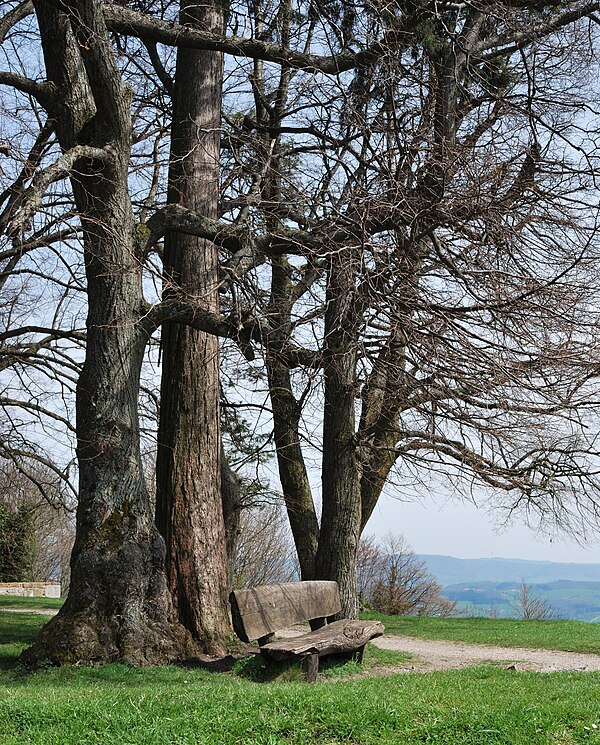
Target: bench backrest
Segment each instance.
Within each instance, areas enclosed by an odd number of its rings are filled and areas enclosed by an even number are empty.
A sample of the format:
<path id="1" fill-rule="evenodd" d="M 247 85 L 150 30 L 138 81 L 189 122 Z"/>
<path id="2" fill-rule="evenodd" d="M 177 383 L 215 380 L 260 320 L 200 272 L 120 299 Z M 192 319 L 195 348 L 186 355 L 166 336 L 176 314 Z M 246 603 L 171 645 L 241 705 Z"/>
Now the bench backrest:
<path id="1" fill-rule="evenodd" d="M 232 591 L 230 598 L 234 630 L 241 640 L 247 642 L 261 638 L 276 631 L 299 622 L 334 615 L 341 609 L 338 584 L 331 581 L 308 581 L 302 582 L 263 586 Z"/>

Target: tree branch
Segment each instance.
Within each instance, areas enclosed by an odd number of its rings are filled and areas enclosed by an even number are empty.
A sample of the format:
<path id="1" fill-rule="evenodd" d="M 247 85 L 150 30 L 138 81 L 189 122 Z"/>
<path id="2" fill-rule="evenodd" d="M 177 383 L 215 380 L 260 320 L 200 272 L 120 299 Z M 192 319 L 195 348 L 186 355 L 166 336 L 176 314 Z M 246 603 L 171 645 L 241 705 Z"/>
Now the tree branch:
<path id="1" fill-rule="evenodd" d="M 62 155 L 52 164 L 35 175 L 30 185 L 23 193 L 23 206 L 10 224 L 9 235 L 15 239 L 29 228 L 29 223 L 36 211 L 46 190 L 51 183 L 64 179 L 73 171 L 77 161 L 83 158 L 98 160 L 107 160 L 111 155 L 111 148 L 98 148 L 89 146 L 77 145 Z"/>
<path id="2" fill-rule="evenodd" d="M 56 95 L 56 88 L 50 83 L 39 83 L 19 74 L 6 71 L 0 71 L 0 85 L 4 85 L 12 87 L 35 98 L 46 110 Z"/>
<path id="3" fill-rule="evenodd" d="M 148 230 L 144 250 L 148 251 L 161 238 L 168 232 L 180 232 L 201 237 L 227 249 L 242 259 L 249 252 L 255 255 L 265 254 L 274 256 L 283 254 L 306 255 L 309 250 L 318 252 L 323 250 L 325 245 L 322 239 L 315 234 L 300 230 L 286 229 L 274 234 L 270 233 L 254 238 L 248 230 L 202 216 L 198 213 L 176 204 L 169 204 L 156 212 L 146 223 Z"/>
<path id="4" fill-rule="evenodd" d="M 20 21 L 29 15 L 33 12 L 33 4 L 30 0 L 26 0 L 5 14 L 0 20 L 0 45 L 4 42 L 7 35 L 14 26 Z"/>
<path id="5" fill-rule="evenodd" d="M 171 46 L 186 47 L 224 52 L 238 57 L 254 58 L 279 63 L 283 63 L 292 68 L 318 71 L 333 74 L 354 68 L 367 53 L 345 53 L 338 55 L 325 56 L 293 51 L 265 41 L 238 37 L 223 37 L 217 34 L 161 20 L 116 4 L 104 4 L 103 9 L 106 22 L 110 30 L 139 38 L 146 42 L 160 43 Z"/>
<path id="6" fill-rule="evenodd" d="M 480 54 L 485 51 L 492 50 L 485 56 L 486 60 L 499 56 L 505 56 L 514 52 L 535 40 L 549 35 L 585 17 L 590 17 L 600 9 L 600 2 L 595 0 L 580 7 L 560 13 L 550 20 L 542 20 L 524 29 L 518 33 L 509 31 L 491 38 L 482 40 L 475 48 L 474 54 Z"/>

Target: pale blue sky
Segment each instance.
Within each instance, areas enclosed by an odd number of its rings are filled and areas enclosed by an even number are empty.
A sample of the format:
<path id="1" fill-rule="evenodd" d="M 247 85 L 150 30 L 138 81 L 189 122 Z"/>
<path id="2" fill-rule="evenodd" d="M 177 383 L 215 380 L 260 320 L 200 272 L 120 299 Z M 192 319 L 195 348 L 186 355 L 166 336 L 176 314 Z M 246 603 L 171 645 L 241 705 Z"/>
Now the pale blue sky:
<path id="1" fill-rule="evenodd" d="M 548 536 L 539 534 L 523 524 L 523 520 L 517 518 L 508 526 L 494 525 L 493 518 L 466 501 L 425 499 L 411 502 L 401 502 L 383 494 L 365 532 L 382 538 L 386 532 L 401 533 L 418 554 L 440 554 L 463 558 L 485 558 L 496 557 L 583 563 L 600 563 L 600 540 L 587 540 L 583 547 L 561 535 Z"/>

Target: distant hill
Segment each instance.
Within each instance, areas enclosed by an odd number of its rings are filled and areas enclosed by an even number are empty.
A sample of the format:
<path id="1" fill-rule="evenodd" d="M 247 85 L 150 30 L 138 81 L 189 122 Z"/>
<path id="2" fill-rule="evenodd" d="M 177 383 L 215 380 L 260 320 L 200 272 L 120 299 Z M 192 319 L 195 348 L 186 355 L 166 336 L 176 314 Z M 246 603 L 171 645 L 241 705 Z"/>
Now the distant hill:
<path id="1" fill-rule="evenodd" d="M 418 558 L 425 561 L 429 570 L 438 580 L 442 586 L 453 585 L 458 583 L 501 582 L 518 582 L 523 578 L 529 583 L 545 583 L 563 580 L 574 582 L 600 582 L 600 563 L 566 563 L 498 558 L 464 559 L 440 555 L 419 555 Z"/>
<path id="2" fill-rule="evenodd" d="M 442 595 L 448 599 L 457 602 L 459 609 L 467 615 L 505 617 L 518 616 L 518 600 L 521 582 L 497 582 L 483 581 L 474 583 L 469 581 L 443 587 Z M 600 582 L 589 582 L 560 580 L 555 582 L 530 584 L 529 588 L 535 597 L 544 598 L 554 617 L 564 619 L 600 622 Z"/>
<path id="3" fill-rule="evenodd" d="M 436 555 L 419 555 L 419 559 L 425 561 L 429 570 L 443 587 L 442 595 L 457 602 L 460 610 L 468 615 L 493 615 L 500 618 L 513 616 L 515 612 L 512 603 L 519 590 L 521 579 L 525 580 L 533 592 L 546 600 L 555 615 L 560 618 L 600 622 L 600 564 L 585 564 L 550 562 L 510 559 L 465 559 Z"/>

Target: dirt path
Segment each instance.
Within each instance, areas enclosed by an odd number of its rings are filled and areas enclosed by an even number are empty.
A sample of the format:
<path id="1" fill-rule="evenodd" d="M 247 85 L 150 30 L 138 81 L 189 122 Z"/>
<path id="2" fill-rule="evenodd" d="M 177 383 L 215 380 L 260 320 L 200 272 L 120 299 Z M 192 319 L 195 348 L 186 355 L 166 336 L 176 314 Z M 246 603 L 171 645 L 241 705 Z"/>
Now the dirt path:
<path id="1" fill-rule="evenodd" d="M 404 671 L 431 671 L 463 668 L 491 662 L 496 665 L 508 667 L 513 665 L 518 670 L 525 670 L 545 672 L 556 671 L 587 671 L 600 670 L 600 655 L 538 649 L 504 647 L 464 643 L 460 642 L 429 640 L 414 637 L 386 635 L 372 641 L 373 644 L 381 648 L 410 653 L 415 657 L 400 667 Z"/>
<path id="2" fill-rule="evenodd" d="M 42 608 L 16 607 L 0 607 L 0 611 L 3 611 L 15 613 L 25 613 L 37 615 L 53 616 L 58 613 L 58 609 Z"/>
<path id="3" fill-rule="evenodd" d="M 387 635 L 372 640 L 372 644 L 383 649 L 409 653 L 413 657 L 402 665 L 385 667 L 385 673 L 411 672 L 429 672 L 439 670 L 457 669 L 475 666 L 487 663 L 518 670 L 543 672 L 564 671 L 600 671 L 600 655 L 550 650 L 506 647 L 449 641 L 429 640 L 415 637 Z M 306 633 L 306 629 L 297 626 L 278 632 L 278 636 L 291 637 Z"/>

